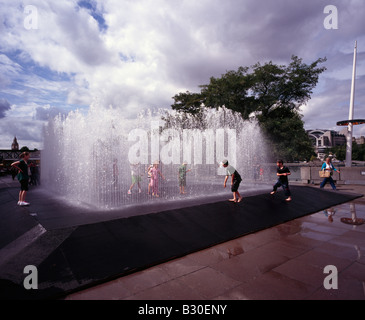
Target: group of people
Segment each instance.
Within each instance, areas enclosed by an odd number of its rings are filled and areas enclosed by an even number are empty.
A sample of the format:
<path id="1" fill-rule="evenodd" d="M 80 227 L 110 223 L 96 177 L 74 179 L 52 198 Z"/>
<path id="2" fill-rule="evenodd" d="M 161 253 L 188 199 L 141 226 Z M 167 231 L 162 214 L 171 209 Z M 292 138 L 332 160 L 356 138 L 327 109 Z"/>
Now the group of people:
<path id="1" fill-rule="evenodd" d="M 29 188 L 29 160 L 30 156 L 29 152 L 23 152 L 20 156 L 20 160 L 11 164 L 11 166 L 17 170 L 17 177 L 20 183 L 19 199 L 17 204 L 20 206 L 28 206 L 31 204 L 27 202 L 26 203 L 25 198 Z M 231 177 L 231 191 L 233 194 L 233 198 L 228 200 L 237 203 L 241 202 L 244 199 L 238 191 L 242 178 L 236 169 L 225 159 L 221 162 L 221 166 L 226 169 L 226 174 L 223 187 L 226 188 L 228 180 Z M 284 166 L 283 160 L 277 160 L 277 174 L 278 180 L 273 186 L 272 195 L 276 193 L 278 188 L 282 187 L 287 198 L 285 201 L 290 202 L 292 200 L 288 177 L 291 173 L 288 167 Z M 154 164 L 149 166 L 147 170 L 148 182 L 148 193 L 155 197 L 159 197 L 159 177 L 166 180 L 159 168 L 159 163 L 157 160 Z M 320 184 L 320 188 L 323 188 L 329 182 L 331 186 L 336 191 L 336 187 L 332 175 L 334 171 L 341 172 L 335 168 L 331 162 L 331 158 L 327 157 L 321 169 L 330 173 Z M 131 195 L 133 187 L 137 184 L 140 193 L 142 192 L 140 182 L 141 184 L 142 178 L 141 169 L 139 164 L 133 164 L 131 168 L 132 183 L 127 193 Z M 187 168 L 187 162 L 183 162 L 178 171 L 178 175 L 180 194 L 185 194 L 186 180 L 186 174 L 192 170 Z"/>
<path id="2" fill-rule="evenodd" d="M 279 187 L 283 189 L 286 197 L 285 201 L 288 202 L 292 201 L 291 190 L 290 192 L 288 176 L 292 175 L 288 167 L 284 166 L 283 160 L 278 160 L 276 164 L 277 166 L 277 174 L 278 180 L 273 186 L 273 190 L 271 191 L 271 195 L 274 195 Z M 226 188 L 226 184 L 230 176 L 231 178 L 231 190 L 233 194 L 233 198 L 228 200 L 234 202 L 242 202 L 242 197 L 238 191 L 239 186 L 242 179 L 240 175 L 236 170 L 236 169 L 229 165 L 228 160 L 223 160 L 221 164 L 226 170 L 226 176 L 224 182 L 224 188 Z M 331 157 L 327 157 L 325 161 L 322 166 L 321 171 L 325 171 L 329 173 L 327 177 L 326 176 L 320 185 L 321 190 L 324 186 L 329 182 L 333 190 L 337 190 L 332 176 L 334 171 L 341 173 L 335 168 L 331 161 Z"/>
<path id="3" fill-rule="evenodd" d="M 157 160 L 153 165 L 148 166 L 147 170 L 148 182 L 148 193 L 155 197 L 159 197 L 159 176 L 164 180 L 166 180 L 159 168 L 159 163 Z M 139 164 L 131 164 L 131 171 L 132 183 L 128 191 L 128 195 L 132 194 L 132 190 L 136 184 L 137 185 L 139 194 L 141 191 L 141 185 L 142 177 L 141 168 Z M 186 174 L 192 170 L 187 168 L 187 162 L 184 161 L 178 170 L 178 178 L 179 182 L 180 194 L 185 194 L 186 180 Z"/>
<path id="4" fill-rule="evenodd" d="M 156 161 L 155 163 L 151 165 L 147 168 L 148 184 L 148 194 L 151 194 L 151 190 L 152 192 L 152 196 L 159 197 L 159 176 L 164 180 L 166 180 L 159 168 L 159 162 Z M 133 187 L 137 184 L 139 192 L 140 194 L 142 192 L 141 187 L 142 175 L 141 168 L 140 164 L 131 164 L 131 171 L 132 183 L 129 189 L 128 190 L 128 194 L 131 195 Z"/>
<path id="5" fill-rule="evenodd" d="M 242 202 L 243 198 L 238 190 L 240 184 L 242 180 L 241 176 L 233 166 L 229 164 L 228 160 L 224 159 L 221 164 L 226 170 L 226 176 L 224 182 L 224 188 L 226 188 L 228 179 L 231 178 L 231 190 L 233 194 L 233 198 L 228 200 L 237 203 Z M 278 188 L 281 186 L 284 190 L 285 194 L 287 197 L 286 201 L 289 202 L 292 200 L 290 191 L 289 186 L 288 176 L 291 174 L 289 169 L 284 165 L 282 160 L 277 160 L 277 173 L 278 179 L 276 183 L 274 184 L 273 188 L 272 195 L 276 193 Z"/>

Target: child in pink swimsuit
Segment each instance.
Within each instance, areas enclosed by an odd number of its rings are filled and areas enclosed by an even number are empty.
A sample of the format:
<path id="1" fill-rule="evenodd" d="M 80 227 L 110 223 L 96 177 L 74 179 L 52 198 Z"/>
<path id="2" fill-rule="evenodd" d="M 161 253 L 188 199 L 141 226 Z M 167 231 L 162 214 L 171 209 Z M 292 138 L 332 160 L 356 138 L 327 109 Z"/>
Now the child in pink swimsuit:
<path id="1" fill-rule="evenodd" d="M 152 196 L 160 197 L 159 196 L 159 192 L 158 188 L 159 182 L 158 174 L 159 175 L 165 180 L 165 179 L 158 167 L 159 165 L 158 163 L 154 163 L 153 168 L 149 171 L 151 175 L 151 181 L 150 183 L 152 191 Z"/>

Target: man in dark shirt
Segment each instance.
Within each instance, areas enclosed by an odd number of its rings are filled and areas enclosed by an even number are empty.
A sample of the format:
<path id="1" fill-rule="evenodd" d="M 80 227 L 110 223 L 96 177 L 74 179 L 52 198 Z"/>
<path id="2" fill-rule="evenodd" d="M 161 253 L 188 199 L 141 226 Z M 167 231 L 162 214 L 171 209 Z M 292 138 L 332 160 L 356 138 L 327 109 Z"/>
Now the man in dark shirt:
<path id="1" fill-rule="evenodd" d="M 281 186 L 283 189 L 287 197 L 289 197 L 285 200 L 288 202 L 292 201 L 291 194 L 289 187 L 289 183 L 288 178 L 287 176 L 291 174 L 289 169 L 283 165 L 283 161 L 278 159 L 277 164 L 277 174 L 278 178 L 277 183 L 273 186 L 273 190 L 271 193 L 272 195 L 276 193 L 277 192 L 277 188 Z"/>

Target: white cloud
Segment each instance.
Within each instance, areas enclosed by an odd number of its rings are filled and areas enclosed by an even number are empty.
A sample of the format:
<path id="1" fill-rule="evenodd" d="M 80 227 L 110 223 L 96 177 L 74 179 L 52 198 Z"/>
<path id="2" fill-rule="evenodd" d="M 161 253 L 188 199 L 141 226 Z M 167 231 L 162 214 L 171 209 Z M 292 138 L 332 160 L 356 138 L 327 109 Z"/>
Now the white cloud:
<path id="1" fill-rule="evenodd" d="M 41 149 L 43 144 L 42 139 L 43 121 L 38 121 L 32 120 L 28 117 L 8 118 L 8 117 L 1 120 L 2 124 L 0 127 L 0 135 L 2 138 L 0 142 L 0 149 L 9 149 L 15 135 L 18 139 L 20 147 L 26 146 L 31 149 L 37 148 Z"/>
<path id="2" fill-rule="evenodd" d="M 338 108 L 345 106 L 349 95 L 348 81 L 351 76 L 353 43 L 356 38 L 359 42 L 358 75 L 363 80 L 365 59 L 364 49 L 365 37 L 364 8 L 362 1 L 334 2 L 339 11 L 339 29 L 330 31 L 323 28 L 323 9 L 327 2 L 315 0 L 302 1 L 280 0 L 276 1 L 252 0 L 203 0 L 199 1 L 187 0 L 138 0 L 95 0 L 90 8 L 80 7 L 77 0 L 52 1 L 40 0 L 10 1 L 0 0 L 0 6 L 5 9 L 0 12 L 0 84 L 3 97 L 15 106 L 6 116 L 13 117 L 19 112 L 34 117 L 37 109 L 48 106 L 66 111 L 73 105 L 89 105 L 95 98 L 106 107 L 110 105 L 125 110 L 126 116 L 133 116 L 143 108 L 152 107 L 169 107 L 175 94 L 184 90 L 199 91 L 198 85 L 208 83 L 211 76 L 217 77 L 229 70 L 271 60 L 275 63 L 288 63 L 292 54 L 302 57 L 307 64 L 327 55 L 327 71 L 321 79 L 311 101 L 303 109 L 304 119 L 308 125 L 322 124 L 329 125 L 335 121 L 342 111 Z M 28 31 L 23 25 L 25 17 L 24 7 L 29 4 L 36 6 L 38 13 L 38 29 Z M 327 121 L 317 110 L 333 105 L 333 118 Z M 360 102 L 364 101 L 364 93 L 358 92 Z"/>

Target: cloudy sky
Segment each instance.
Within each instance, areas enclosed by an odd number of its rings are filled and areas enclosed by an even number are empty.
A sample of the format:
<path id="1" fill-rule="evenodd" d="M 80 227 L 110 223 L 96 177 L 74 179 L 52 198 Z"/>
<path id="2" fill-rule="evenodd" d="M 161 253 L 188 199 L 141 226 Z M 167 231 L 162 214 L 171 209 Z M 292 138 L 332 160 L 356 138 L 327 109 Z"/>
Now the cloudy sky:
<path id="1" fill-rule="evenodd" d="M 240 66 L 251 66 L 257 62 L 264 63 L 270 61 L 280 64 L 288 64 L 293 54 L 299 56 L 308 64 L 320 58 L 327 57 L 327 71 L 321 75 L 319 83 L 308 104 L 301 108 L 306 128 L 338 129 L 336 121 L 348 119 L 354 44 L 358 40 L 357 70 L 355 104 L 355 118 L 365 118 L 365 0 L 304 0 L 128 0 L 64 0 L 60 1 L 40 0 L 0 0 L 0 149 L 9 148 L 15 134 L 22 148 L 25 144 L 30 148 L 42 148 L 42 128 L 48 117 L 78 109 L 85 113 L 94 101 L 105 107 L 121 108 L 127 117 L 132 117 L 145 108 L 169 108 L 173 101 L 172 96 L 183 91 L 199 91 L 199 85 L 208 83 L 211 76 L 217 77 L 229 70 L 236 70 Z M 354 128 L 356 136 L 365 135 L 365 125 Z M 328 11 L 323 10 L 330 4 L 338 11 Z"/>

